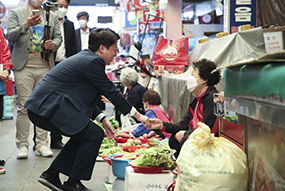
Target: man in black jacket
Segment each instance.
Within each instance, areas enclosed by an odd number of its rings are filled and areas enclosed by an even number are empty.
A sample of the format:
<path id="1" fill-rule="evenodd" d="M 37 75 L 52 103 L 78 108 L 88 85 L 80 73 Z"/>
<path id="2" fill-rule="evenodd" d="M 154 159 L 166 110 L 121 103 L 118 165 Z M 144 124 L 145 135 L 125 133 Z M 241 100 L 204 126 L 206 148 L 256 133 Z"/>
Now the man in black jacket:
<path id="1" fill-rule="evenodd" d="M 95 29 L 96 28 L 89 28 L 87 25 L 87 24 L 89 20 L 89 14 L 87 12 L 83 11 L 77 14 L 77 18 L 80 26 L 81 27 L 75 30 L 76 40 L 76 48 L 77 52 L 79 52 L 84 49 L 88 48 L 88 38 L 91 31 Z"/>
<path id="2" fill-rule="evenodd" d="M 75 54 L 76 52 L 76 48 L 75 33 L 74 24 L 72 21 L 68 20 L 66 16 L 65 16 L 67 12 L 69 3 L 70 3 L 70 0 L 52 0 L 58 3 L 58 10 L 54 13 L 57 13 L 58 18 L 60 23 L 61 33 L 63 38 L 63 42 L 57 51 L 55 58 L 55 60 L 56 64 L 57 64 L 63 60 Z"/>
<path id="3" fill-rule="evenodd" d="M 59 20 L 61 32 L 63 39 L 63 41 L 56 53 L 55 60 L 55 65 L 67 58 L 75 54 L 76 54 L 76 47 L 75 34 L 74 23 L 66 18 L 68 17 L 64 16 L 66 15 L 70 1 L 71 0 L 53 0 L 53 1 L 58 3 L 58 11 L 56 11 Z M 57 134 L 51 133 L 51 143 L 50 147 L 54 149 L 61 149 L 63 146 L 62 140 L 62 136 Z"/>

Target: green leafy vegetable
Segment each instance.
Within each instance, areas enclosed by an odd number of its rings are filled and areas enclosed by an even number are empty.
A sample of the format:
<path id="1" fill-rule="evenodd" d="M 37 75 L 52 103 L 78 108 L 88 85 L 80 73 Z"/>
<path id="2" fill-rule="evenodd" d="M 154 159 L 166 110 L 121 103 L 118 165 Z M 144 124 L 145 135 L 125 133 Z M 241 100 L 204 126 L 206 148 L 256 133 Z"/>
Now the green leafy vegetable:
<path id="1" fill-rule="evenodd" d="M 99 150 L 99 153 L 104 151 L 106 149 L 111 148 L 115 146 L 115 140 L 114 139 L 110 139 L 105 137 L 102 142 Z"/>
<path id="2" fill-rule="evenodd" d="M 131 165 L 138 166 L 156 167 L 160 167 L 163 166 L 167 168 L 165 169 L 170 169 L 170 168 L 173 164 L 172 156 L 175 152 L 175 150 L 167 148 L 158 148 L 155 147 L 147 149 L 142 149 L 136 150 L 136 153 L 141 155 L 130 163 Z"/>
<path id="3" fill-rule="evenodd" d="M 112 118 L 108 118 L 108 119 L 112 125 L 113 125 L 115 129 L 118 129 L 119 127 L 119 122 L 116 120 Z M 97 120 L 92 121 L 97 124 L 104 130 L 103 124 L 100 122 L 95 121 Z"/>
<path id="4" fill-rule="evenodd" d="M 100 154 L 103 156 L 108 156 L 114 154 L 121 154 L 122 152 L 122 154 L 126 153 L 123 149 L 122 147 L 114 147 L 106 149 Z"/>

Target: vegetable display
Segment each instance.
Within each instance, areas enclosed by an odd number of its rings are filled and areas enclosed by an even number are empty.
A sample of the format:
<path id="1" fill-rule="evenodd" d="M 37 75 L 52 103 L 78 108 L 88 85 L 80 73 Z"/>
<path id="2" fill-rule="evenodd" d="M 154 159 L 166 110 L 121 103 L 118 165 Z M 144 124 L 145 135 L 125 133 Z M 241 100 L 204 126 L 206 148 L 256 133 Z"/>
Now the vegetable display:
<path id="1" fill-rule="evenodd" d="M 155 167 L 160 167 L 164 166 L 166 169 L 170 169 L 171 167 L 174 163 L 172 159 L 172 156 L 175 152 L 175 150 L 166 148 L 159 148 L 154 147 L 146 149 L 142 149 L 136 150 L 136 152 L 134 153 L 141 154 L 141 156 L 140 156 L 130 163 L 131 165 L 136 166 Z"/>
<path id="2" fill-rule="evenodd" d="M 104 151 L 106 149 L 111 148 L 115 146 L 115 140 L 113 139 L 107 138 L 105 137 L 102 142 L 99 150 L 99 153 Z"/>
<path id="3" fill-rule="evenodd" d="M 99 155 L 106 156 L 112 155 L 115 154 L 123 154 L 127 152 L 123 151 L 123 148 L 121 147 L 112 147 L 107 149 L 106 149 Z"/>
<path id="4" fill-rule="evenodd" d="M 113 125 L 115 129 L 118 129 L 119 127 L 119 122 L 116 120 L 112 118 L 108 118 L 108 119 L 112 125 Z M 99 125 L 102 129 L 104 129 L 103 124 L 100 122 L 95 121 L 97 120 L 92 121 Z"/>

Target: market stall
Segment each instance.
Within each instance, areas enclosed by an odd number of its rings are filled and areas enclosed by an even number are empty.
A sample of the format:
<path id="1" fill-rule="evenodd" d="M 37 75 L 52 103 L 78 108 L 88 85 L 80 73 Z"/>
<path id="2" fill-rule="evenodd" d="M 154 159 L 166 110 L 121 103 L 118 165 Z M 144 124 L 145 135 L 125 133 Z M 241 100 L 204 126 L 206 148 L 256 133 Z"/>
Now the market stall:
<path id="1" fill-rule="evenodd" d="M 257 58 L 262 56 L 266 54 L 263 33 L 262 28 L 256 28 L 254 29 L 248 30 L 233 34 L 229 35 L 200 44 L 197 44 L 191 52 L 189 56 L 190 61 L 189 66 L 195 61 L 204 58 L 209 59 L 213 61 L 220 67 L 227 66 L 243 60 L 253 58 Z M 162 105 L 172 121 L 179 121 L 181 117 L 186 111 L 189 103 L 193 98 L 192 94 L 187 90 L 185 85 L 187 79 L 191 73 L 193 67 L 189 67 L 185 73 L 176 75 L 166 75 L 162 76 L 159 80 L 160 90 L 161 95 L 163 95 L 162 100 Z M 217 88 L 221 91 L 223 90 L 223 85 L 221 81 Z M 175 91 L 173 91 L 173 87 L 175 87 Z"/>
<path id="2" fill-rule="evenodd" d="M 224 94 L 226 98 L 227 106 L 226 108 L 231 111 L 237 113 L 237 124 L 243 126 L 243 148 L 247 155 L 250 173 L 250 190 L 285 190 L 285 130 L 284 128 L 285 120 L 284 116 L 285 112 L 285 106 L 284 99 L 285 95 L 284 82 L 285 58 L 285 50 L 267 55 L 257 59 L 253 59 L 237 63 L 235 66 L 228 67 L 224 71 Z"/>
<path id="3" fill-rule="evenodd" d="M 175 151 L 169 148 L 167 140 L 155 139 L 139 139 L 115 138 L 111 139 L 105 137 L 100 149 L 100 155 L 109 165 L 107 170 L 108 174 L 107 180 L 104 184 L 108 191 L 123 190 L 128 191 L 139 190 L 143 191 L 148 190 L 159 191 L 164 190 L 166 191 L 168 187 L 174 180 L 174 176 L 171 170 L 170 170 L 174 163 L 172 159 L 172 156 Z"/>

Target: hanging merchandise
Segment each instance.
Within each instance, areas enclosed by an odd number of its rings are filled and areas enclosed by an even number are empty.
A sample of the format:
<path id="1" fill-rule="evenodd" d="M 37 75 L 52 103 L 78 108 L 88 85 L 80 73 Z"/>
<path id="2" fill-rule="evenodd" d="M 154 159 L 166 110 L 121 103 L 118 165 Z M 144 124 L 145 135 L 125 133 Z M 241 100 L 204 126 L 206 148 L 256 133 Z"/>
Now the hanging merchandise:
<path id="1" fill-rule="evenodd" d="M 154 66 L 154 74 L 157 76 L 162 76 L 162 75 L 171 73 L 178 74 L 184 73 L 184 66 L 187 66 L 189 63 L 189 57 L 188 52 L 189 48 L 188 39 L 189 38 L 185 37 L 174 41 L 160 37 L 159 38 L 154 49 L 153 58 L 152 62 Z"/>
<path id="2" fill-rule="evenodd" d="M 159 37 L 154 50 L 153 63 L 155 65 L 180 65 L 187 66 L 189 63 L 189 58 L 188 51 L 189 47 L 188 43 L 188 39 L 187 37 L 183 37 L 180 39 L 173 41 L 169 39 L 166 39 L 162 37 Z"/>

